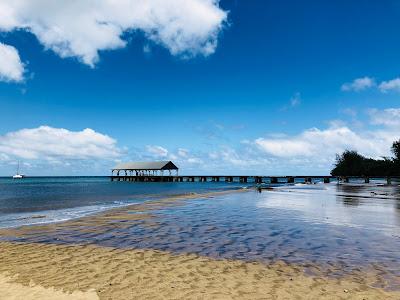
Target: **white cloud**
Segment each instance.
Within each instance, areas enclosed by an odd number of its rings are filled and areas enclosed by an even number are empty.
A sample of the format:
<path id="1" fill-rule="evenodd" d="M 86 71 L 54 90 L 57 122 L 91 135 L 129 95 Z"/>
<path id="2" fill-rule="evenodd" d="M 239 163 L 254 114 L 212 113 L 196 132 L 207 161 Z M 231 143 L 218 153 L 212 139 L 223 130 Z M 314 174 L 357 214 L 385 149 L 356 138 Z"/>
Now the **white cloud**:
<path id="1" fill-rule="evenodd" d="M 380 92 L 385 93 L 392 91 L 396 92 L 400 92 L 400 77 L 378 83 L 376 83 L 375 79 L 374 79 L 370 77 L 362 77 L 364 78 L 359 78 L 354 80 L 351 82 L 343 84 L 341 88 L 342 91 L 353 91 L 358 92 L 366 90 L 371 88 L 375 88 L 379 89 Z"/>
<path id="2" fill-rule="evenodd" d="M 153 145 L 148 145 L 147 147 L 146 145 L 147 152 L 152 156 L 158 158 L 167 158 L 169 153 L 167 149 L 161 146 Z"/>
<path id="3" fill-rule="evenodd" d="M 189 164 L 193 164 L 197 165 L 202 164 L 205 162 L 201 159 L 196 157 L 191 157 L 189 158 L 185 161 Z"/>
<path id="4" fill-rule="evenodd" d="M 393 141 L 399 139 L 400 135 L 399 126 L 399 110 L 395 109 L 391 109 L 383 111 L 374 111 L 371 115 L 371 124 L 381 124 L 386 126 L 382 129 L 374 129 L 358 132 L 342 124 L 333 124 L 325 129 L 320 129 L 316 128 L 308 129 L 297 135 L 284 138 L 258 138 L 254 142 L 257 147 L 266 154 L 283 158 L 312 158 L 316 161 L 323 162 L 333 162 L 336 153 L 340 153 L 346 149 L 359 151 L 363 155 L 376 158 L 390 155 L 390 147 Z M 384 121 L 385 116 L 391 115 L 392 121 Z"/>
<path id="5" fill-rule="evenodd" d="M 41 126 L 37 128 L 26 129 L 10 132 L 0 136 L 0 156 L 11 158 L 12 157 L 30 160 L 36 160 L 59 161 L 63 159 L 112 159 L 121 156 L 121 151 L 116 145 L 116 141 L 108 136 L 87 128 L 81 131 L 70 131 L 66 129 L 49 127 L 50 126 Z"/>
<path id="6" fill-rule="evenodd" d="M 221 169 L 222 170 L 232 173 L 233 172 L 235 173 L 240 172 L 246 174 L 253 172 L 259 172 L 270 165 L 270 159 L 262 155 L 260 155 L 259 151 L 255 151 L 253 144 L 245 144 L 238 147 L 226 146 L 226 145 L 218 147 L 218 149 L 210 152 L 204 155 L 205 159 L 203 160 L 207 162 L 205 167 L 210 168 L 214 168 L 217 172 L 221 173 Z"/>
<path id="7" fill-rule="evenodd" d="M 218 0 L 102 0 L 94 1 L 88 0 L 72 1 L 32 0 L 0 0 L 0 30 L 9 31 L 16 29 L 23 29 L 33 33 L 46 48 L 52 50 L 62 57 L 76 57 L 86 64 L 94 66 L 99 58 L 99 51 L 115 49 L 125 47 L 127 41 L 123 39 L 123 33 L 135 31 L 143 32 L 148 39 L 165 47 L 174 55 L 209 55 L 215 51 L 219 34 L 227 18 L 227 13 L 220 8 Z"/>
<path id="8" fill-rule="evenodd" d="M 379 90 L 384 93 L 391 91 L 393 91 L 400 92 L 400 78 L 396 78 L 388 81 L 384 81 L 379 84 Z"/>
<path id="9" fill-rule="evenodd" d="M 217 159 L 221 160 L 226 163 L 237 167 L 245 166 L 249 164 L 249 162 L 242 156 L 244 155 L 239 154 L 235 149 L 228 147 L 224 146 L 226 147 L 222 147 L 222 148 L 218 153 Z"/>
<path id="10" fill-rule="evenodd" d="M 346 83 L 341 86 L 341 90 L 344 91 L 353 91 L 357 92 L 361 91 L 374 87 L 376 84 L 374 79 L 366 76 L 367 77 L 358 78 L 353 80 L 352 82 Z"/>
<path id="11" fill-rule="evenodd" d="M 369 112 L 372 124 L 378 125 L 382 125 L 390 127 L 399 127 L 399 131 L 400 129 L 400 109 L 398 108 L 391 108 L 383 110 L 371 109 Z"/>
<path id="12" fill-rule="evenodd" d="M 191 154 L 189 150 L 183 148 L 179 148 L 175 151 L 170 151 L 164 147 L 155 145 L 149 145 L 145 148 L 152 158 L 160 159 L 164 159 L 171 160 L 181 166 L 191 167 L 193 165 L 198 165 L 203 163 L 203 160 L 199 157 Z M 146 159 L 146 155 L 142 158 Z"/>
<path id="13" fill-rule="evenodd" d="M 275 156 L 285 157 L 296 156 L 311 156 L 311 145 L 307 142 L 300 139 L 271 139 L 259 138 L 255 140 L 255 144 L 259 147 L 266 152 Z"/>
<path id="14" fill-rule="evenodd" d="M 181 148 L 179 148 L 177 152 L 178 156 L 182 157 L 183 158 L 187 158 L 189 155 L 189 150 Z"/>
<path id="15" fill-rule="evenodd" d="M 19 82 L 23 80 L 24 70 L 24 65 L 21 60 L 18 51 L 12 46 L 0 43 L 0 81 L 13 82 Z M 0 17 L 1 19 L 1 12 Z"/>

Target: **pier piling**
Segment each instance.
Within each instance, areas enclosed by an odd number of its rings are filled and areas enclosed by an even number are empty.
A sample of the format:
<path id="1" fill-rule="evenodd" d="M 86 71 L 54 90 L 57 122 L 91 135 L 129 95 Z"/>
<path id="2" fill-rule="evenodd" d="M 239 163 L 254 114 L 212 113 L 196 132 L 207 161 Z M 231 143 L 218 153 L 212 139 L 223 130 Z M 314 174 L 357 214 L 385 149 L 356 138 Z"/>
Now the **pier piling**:
<path id="1" fill-rule="evenodd" d="M 202 175 L 192 176 L 177 176 L 170 175 L 166 176 L 149 174 L 150 175 L 137 175 L 133 174 L 125 175 L 122 171 L 120 175 L 117 174 L 110 176 L 110 181 L 140 182 L 208 182 L 206 181 L 219 182 L 225 180 L 225 182 L 251 183 L 260 184 L 265 183 L 264 179 L 272 184 L 276 184 L 280 182 L 285 183 L 293 183 L 297 180 L 301 180 L 305 183 L 311 183 L 321 181 L 324 183 L 330 183 L 333 179 L 337 180 L 337 183 L 349 183 L 351 178 L 352 179 L 364 180 L 365 184 L 370 182 L 370 176 L 342 176 L 338 177 L 330 176 L 264 176 L 238 175 L 240 176 L 222 175 L 218 176 L 214 175 L 206 176 Z M 376 177 L 386 181 L 388 185 L 392 184 L 392 179 L 400 179 L 400 176 L 386 176 L 382 177 Z"/>

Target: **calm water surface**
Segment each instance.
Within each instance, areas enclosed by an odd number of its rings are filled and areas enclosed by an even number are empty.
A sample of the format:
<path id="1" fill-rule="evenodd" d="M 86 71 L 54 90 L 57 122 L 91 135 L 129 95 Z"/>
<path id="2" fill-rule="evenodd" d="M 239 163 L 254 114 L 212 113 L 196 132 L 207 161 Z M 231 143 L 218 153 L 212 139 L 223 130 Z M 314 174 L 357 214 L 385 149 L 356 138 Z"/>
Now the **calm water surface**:
<path id="1" fill-rule="evenodd" d="M 191 193 L 201 193 L 241 188 L 244 184 L 222 182 L 218 183 L 186 183 L 182 184 L 176 183 L 151 184 L 145 183 L 113 182 L 107 177 L 29 177 L 22 180 L 0 177 L 0 228 L 13 227 L 23 225 L 64 221 L 113 208 L 141 202 L 151 199 L 173 195 L 181 195 Z"/>

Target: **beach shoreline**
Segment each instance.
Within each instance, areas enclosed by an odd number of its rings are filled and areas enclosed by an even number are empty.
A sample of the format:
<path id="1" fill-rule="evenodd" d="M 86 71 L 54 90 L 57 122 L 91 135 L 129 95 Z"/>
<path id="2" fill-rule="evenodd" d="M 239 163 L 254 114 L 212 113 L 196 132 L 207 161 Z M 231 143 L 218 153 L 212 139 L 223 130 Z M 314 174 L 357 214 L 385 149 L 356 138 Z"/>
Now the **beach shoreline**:
<path id="1" fill-rule="evenodd" d="M 317 262 L 294 263 L 280 259 L 268 261 L 219 257 L 199 254 L 190 251 L 174 252 L 141 245 L 141 239 L 147 239 L 147 235 L 139 238 L 140 243 L 131 242 L 126 246 L 120 244 L 128 235 L 130 239 L 134 238 L 132 228 L 144 228 L 157 230 L 165 224 L 160 221 L 160 212 L 176 212 L 188 205 L 212 206 L 218 204 L 225 209 L 224 203 L 233 196 L 244 201 L 254 198 L 250 193 L 258 194 L 256 190 L 248 188 L 205 193 L 189 193 L 184 195 L 170 196 L 137 204 L 116 208 L 81 218 L 58 223 L 25 226 L 0 230 L 0 299 L 19 299 L 23 296 L 25 300 L 104 299 L 358 299 L 400 299 L 400 291 L 391 288 L 397 285 L 380 269 L 357 268 L 354 272 L 342 272 L 340 265 L 332 266 L 331 275 Z M 107 237 L 111 233 L 114 240 L 114 246 L 107 246 Z M 283 193 L 279 192 L 267 193 L 268 197 L 276 197 Z M 287 202 L 291 200 L 287 197 L 296 195 L 292 192 L 285 192 Z M 103 238 L 106 244 L 99 242 L 98 237 Z M 167 244 L 172 237 L 164 237 Z M 393 278 L 400 284 L 399 277 Z M 75 240 L 79 236 L 83 236 L 80 240 Z"/>
<path id="2" fill-rule="evenodd" d="M 26 216 L 21 217 L 17 220 L 30 220 L 35 222 L 19 225 L 0 226 L 0 233 L 9 230 L 18 229 L 26 227 L 43 226 L 54 224 L 58 224 L 71 221 L 87 218 L 116 211 L 125 209 L 129 210 L 129 208 L 152 202 L 157 203 L 158 201 L 187 200 L 198 198 L 210 197 L 232 193 L 250 191 L 254 189 L 251 187 L 236 187 L 238 188 L 226 189 L 220 191 L 204 192 L 190 192 L 181 194 L 171 195 L 150 194 L 142 195 L 134 195 L 141 202 L 126 203 L 118 205 L 112 205 L 106 208 L 99 209 L 96 211 L 88 211 L 78 216 L 69 216 L 68 218 L 56 220 L 47 220 L 47 213 L 50 211 L 40 211 L 31 213 Z"/>

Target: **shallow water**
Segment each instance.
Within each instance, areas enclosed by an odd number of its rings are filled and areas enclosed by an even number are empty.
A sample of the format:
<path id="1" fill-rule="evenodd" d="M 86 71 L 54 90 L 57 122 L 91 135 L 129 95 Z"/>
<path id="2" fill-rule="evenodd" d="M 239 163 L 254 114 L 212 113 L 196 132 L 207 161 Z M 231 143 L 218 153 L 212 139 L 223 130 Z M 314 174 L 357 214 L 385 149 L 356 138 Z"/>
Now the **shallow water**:
<path id="1" fill-rule="evenodd" d="M 66 244 L 72 243 L 91 244 L 121 248 L 139 248 L 165 250 L 175 253 L 195 253 L 219 259 L 224 258 L 251 261 L 272 262 L 280 260 L 305 266 L 310 272 L 316 270 L 332 276 L 347 274 L 356 271 L 372 270 L 392 282 L 400 282 L 400 186 L 316 184 L 284 186 L 259 193 L 255 190 L 244 192 L 237 192 L 194 199 L 179 200 L 166 202 L 149 199 L 129 207 L 112 211 L 105 215 L 92 216 L 47 227 L 31 227 L 27 230 L 22 229 L 19 234 L 3 235 L 3 239 L 21 241 Z"/>
<path id="2" fill-rule="evenodd" d="M 165 183 L 161 184 L 151 183 L 111 182 L 108 177 L 29 177 L 22 180 L 14 180 L 10 178 L 0 177 L 0 228 L 5 228 L 33 224 L 38 224 L 69 220 L 113 208 L 167 196 L 191 193 L 199 193 L 240 188 L 244 184 L 222 182 L 218 183 Z"/>

